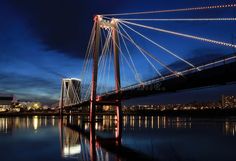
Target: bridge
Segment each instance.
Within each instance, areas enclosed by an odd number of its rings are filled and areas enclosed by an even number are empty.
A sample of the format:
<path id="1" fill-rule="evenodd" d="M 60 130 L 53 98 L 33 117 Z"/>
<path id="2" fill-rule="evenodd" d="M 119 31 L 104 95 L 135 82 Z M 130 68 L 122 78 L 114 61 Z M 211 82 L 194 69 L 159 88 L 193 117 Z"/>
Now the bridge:
<path id="1" fill-rule="evenodd" d="M 186 31 L 182 32 L 164 28 L 165 23 L 175 22 L 194 23 L 198 23 L 207 22 L 216 24 L 220 23 L 229 26 L 236 21 L 236 17 L 225 17 L 197 18 L 193 17 L 181 18 L 160 18 L 160 15 L 171 13 L 197 13 L 201 12 L 212 13 L 221 10 L 231 11 L 236 8 L 236 4 L 224 4 L 218 5 L 163 10 L 114 14 L 103 14 L 94 16 L 94 21 L 85 57 L 83 68 L 81 75 L 81 84 L 80 89 L 68 84 L 63 79 L 62 85 L 60 105 L 61 111 L 75 107 L 90 106 L 90 122 L 94 122 L 95 118 L 95 109 L 103 105 L 112 105 L 116 108 L 117 114 L 117 121 L 121 120 L 121 102 L 128 99 L 162 93 L 207 86 L 218 85 L 222 85 L 236 81 L 236 57 L 235 53 L 236 45 L 225 38 L 222 41 L 205 34 L 198 33 L 194 34 L 190 34 Z M 204 58 L 204 54 L 200 60 L 196 61 L 186 58 L 186 54 L 182 53 L 185 49 L 177 50 L 179 49 L 172 50 L 165 46 L 165 36 L 169 37 L 173 36 L 175 47 L 183 46 L 183 40 L 187 40 L 186 45 L 193 43 L 196 44 L 209 45 L 214 49 L 222 49 L 227 54 Z M 73 101 L 68 101 L 70 94 L 74 92 Z M 119 137 L 120 133 L 119 131 L 116 136 Z M 71 93 L 67 94 L 70 88 Z M 80 90 L 80 95 L 76 94 Z"/>

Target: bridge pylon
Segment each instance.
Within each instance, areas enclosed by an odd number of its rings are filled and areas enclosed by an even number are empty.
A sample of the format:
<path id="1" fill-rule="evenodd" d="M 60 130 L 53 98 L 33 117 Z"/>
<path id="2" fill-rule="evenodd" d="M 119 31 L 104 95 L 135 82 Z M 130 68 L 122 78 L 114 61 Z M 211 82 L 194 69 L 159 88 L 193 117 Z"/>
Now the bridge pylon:
<path id="1" fill-rule="evenodd" d="M 97 103 L 102 104 L 97 101 L 97 95 L 96 91 L 97 85 L 98 65 L 100 38 L 100 30 L 103 29 L 110 29 L 112 34 L 114 57 L 114 61 L 115 81 L 115 91 L 117 95 L 117 97 L 114 102 L 117 114 L 117 123 L 118 121 L 119 123 L 122 118 L 121 100 L 119 96 L 120 96 L 121 83 L 120 78 L 120 73 L 119 52 L 119 43 L 118 38 L 119 40 L 118 33 L 118 20 L 116 19 L 111 19 L 110 21 L 106 20 L 104 20 L 102 16 L 98 15 L 97 14 L 94 18 L 94 26 L 95 34 L 93 54 L 93 62 L 92 83 L 91 87 L 90 108 L 90 122 L 94 122 L 95 120 L 95 111 Z M 116 137 L 120 137 L 121 131 L 118 131 L 116 135 Z M 121 130 L 121 128 L 117 128 L 119 129 Z"/>
<path id="2" fill-rule="evenodd" d="M 60 115 L 63 115 L 64 106 L 72 106 L 79 103 L 81 99 L 81 80 L 76 78 L 63 78 L 61 84 L 61 95 L 59 105 L 60 111 Z"/>
<path id="3" fill-rule="evenodd" d="M 90 103 L 90 122 L 94 122 L 95 120 L 96 101 L 97 93 L 97 84 L 98 66 L 98 59 L 100 40 L 100 21 L 101 17 L 100 16 L 96 16 L 95 15 L 94 20 L 95 38 L 93 54 L 93 61 L 92 78 L 91 90 Z"/>

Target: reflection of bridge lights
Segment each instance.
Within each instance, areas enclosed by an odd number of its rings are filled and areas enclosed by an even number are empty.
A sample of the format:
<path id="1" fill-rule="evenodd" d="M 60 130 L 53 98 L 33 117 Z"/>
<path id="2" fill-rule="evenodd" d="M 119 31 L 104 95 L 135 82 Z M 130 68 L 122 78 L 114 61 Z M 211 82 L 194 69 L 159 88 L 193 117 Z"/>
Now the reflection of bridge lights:
<path id="1" fill-rule="evenodd" d="M 134 123 L 135 119 L 134 121 L 134 116 L 131 116 L 130 120 L 131 119 L 130 123 L 130 127 L 134 128 Z"/>
<path id="2" fill-rule="evenodd" d="M 227 135 L 235 136 L 236 129 L 236 125 L 235 122 L 231 122 L 225 121 L 224 126 L 224 133 Z"/>
<path id="3" fill-rule="evenodd" d="M 146 129 L 148 125 L 147 124 L 147 116 L 145 116 L 145 121 L 144 125 L 145 123 L 145 127 Z"/>
<path id="4" fill-rule="evenodd" d="M 7 120 L 9 119 L 5 118 L 0 118 L 0 132 L 3 131 L 5 131 L 5 133 L 8 129 L 8 121 Z"/>
<path id="5" fill-rule="evenodd" d="M 47 117 L 45 117 L 44 120 L 44 126 L 47 126 Z"/>
<path id="6" fill-rule="evenodd" d="M 55 126 L 55 118 L 52 118 L 52 126 Z"/>
<path id="7" fill-rule="evenodd" d="M 88 123 L 85 123 L 85 130 L 88 130 L 89 126 L 88 127 Z"/>
<path id="8" fill-rule="evenodd" d="M 154 126 L 154 117 L 152 115 L 151 120 L 151 127 L 153 130 Z"/>
<path id="9" fill-rule="evenodd" d="M 140 128 L 141 126 L 141 117 L 140 115 L 138 119 L 139 120 L 138 123 Z"/>
<path id="10" fill-rule="evenodd" d="M 29 128 L 30 126 L 30 120 L 27 116 L 26 121 L 26 127 Z"/>
<path id="11" fill-rule="evenodd" d="M 38 126 L 38 116 L 34 116 L 33 119 L 33 126 L 34 130 L 37 130 Z"/>
<path id="12" fill-rule="evenodd" d="M 64 147 L 63 152 L 65 156 L 75 155 L 76 154 L 80 154 L 81 152 L 81 145 L 74 145 L 76 146 L 68 147 Z"/>

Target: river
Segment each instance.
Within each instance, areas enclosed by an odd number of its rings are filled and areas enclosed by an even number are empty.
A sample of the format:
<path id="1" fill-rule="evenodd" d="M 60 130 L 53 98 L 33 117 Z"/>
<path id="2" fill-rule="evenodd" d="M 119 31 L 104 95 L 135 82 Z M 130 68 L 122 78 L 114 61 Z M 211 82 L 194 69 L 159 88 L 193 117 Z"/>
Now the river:
<path id="1" fill-rule="evenodd" d="M 115 116 L 103 115 L 105 116 L 97 116 L 94 126 L 94 132 L 95 138 L 91 139 L 91 130 L 89 120 L 87 116 L 65 116 L 61 119 L 55 116 L 10 117 L 0 117 L 0 161 L 62 161 L 66 160 L 77 161 L 87 161 L 91 160 L 104 161 L 145 160 L 170 161 L 235 161 L 236 159 L 236 117 L 216 117 L 212 118 L 165 116 L 123 116 L 122 128 L 120 130 Z M 117 137 L 117 131 L 121 130 L 121 137 Z"/>

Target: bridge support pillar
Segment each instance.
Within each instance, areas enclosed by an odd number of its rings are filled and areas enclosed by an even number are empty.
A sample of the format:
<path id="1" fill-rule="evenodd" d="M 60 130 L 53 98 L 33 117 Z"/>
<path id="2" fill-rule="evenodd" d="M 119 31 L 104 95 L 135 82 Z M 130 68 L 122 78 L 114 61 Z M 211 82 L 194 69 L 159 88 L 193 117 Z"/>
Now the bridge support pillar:
<path id="1" fill-rule="evenodd" d="M 95 40 L 94 44 L 93 59 L 93 65 L 92 82 L 91 90 L 90 107 L 90 121 L 91 123 L 95 121 L 95 117 L 96 103 L 96 93 L 97 83 L 98 65 L 98 60 L 99 48 L 100 42 L 99 44 L 100 38 L 100 24 L 99 22 L 100 16 L 95 16 L 94 18 L 94 22 L 95 28 L 94 26 L 95 32 Z"/>
<path id="2" fill-rule="evenodd" d="M 119 146 L 121 144 L 122 130 L 122 120 L 123 122 L 122 118 L 123 120 L 122 115 L 122 109 L 121 104 L 117 106 L 116 107 L 117 121 L 116 137 L 116 142 Z"/>
<path id="3" fill-rule="evenodd" d="M 96 154 L 95 139 L 95 122 L 90 122 L 90 160 L 92 161 L 96 161 L 97 159 L 96 158 Z"/>
<path id="4" fill-rule="evenodd" d="M 112 19 L 110 23 L 111 24 L 107 24 L 110 28 L 111 26 L 112 34 L 114 57 L 114 61 L 115 81 L 115 89 L 117 96 L 116 100 L 115 101 L 115 106 L 117 117 L 117 123 L 116 138 L 118 141 L 118 143 L 120 143 L 122 130 L 122 115 L 121 102 L 120 91 L 121 87 L 120 76 L 119 52 L 119 45 L 118 28 L 118 20 L 116 19 Z M 93 62 L 92 83 L 91 89 L 90 106 L 90 120 L 91 128 L 94 124 L 95 122 L 95 111 L 97 106 L 99 105 L 96 101 L 96 93 L 97 83 L 98 65 L 98 61 L 100 41 L 100 25 L 104 23 L 101 16 L 97 15 L 94 19 L 95 38 L 94 41 Z M 90 134 L 91 135 L 91 139 L 94 137 Z M 95 132 L 90 132 L 93 133 Z"/>
<path id="5" fill-rule="evenodd" d="M 119 54 L 119 44 L 120 46 L 118 39 L 119 39 L 118 36 L 118 21 L 115 19 L 113 19 L 111 23 L 113 24 L 112 35 L 113 42 L 114 56 L 114 61 L 115 79 L 115 89 L 117 96 L 116 101 L 117 105 L 115 106 L 116 110 L 117 118 L 117 126 L 116 135 L 117 143 L 120 144 L 122 132 L 122 109 L 121 104 L 120 91 L 121 87 L 120 76 L 120 71 Z"/>
<path id="6" fill-rule="evenodd" d="M 61 94 L 60 103 L 59 107 L 61 108 L 59 108 L 60 110 L 59 112 L 61 117 L 63 114 L 64 98 L 64 82 L 62 79 L 61 90 Z"/>

